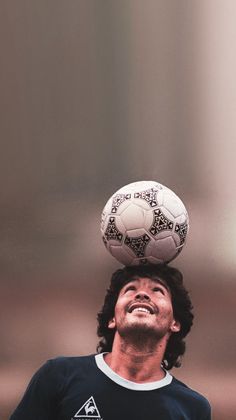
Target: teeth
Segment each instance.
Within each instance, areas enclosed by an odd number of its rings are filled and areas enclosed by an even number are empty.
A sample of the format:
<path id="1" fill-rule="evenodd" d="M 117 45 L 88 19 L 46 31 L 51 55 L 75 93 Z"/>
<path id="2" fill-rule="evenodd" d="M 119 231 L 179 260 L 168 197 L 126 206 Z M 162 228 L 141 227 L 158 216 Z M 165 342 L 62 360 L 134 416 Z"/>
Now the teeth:
<path id="1" fill-rule="evenodd" d="M 142 312 L 149 313 L 151 312 L 147 309 L 142 307 L 137 307 L 139 308 L 135 308 L 132 312 L 138 311 Z"/>

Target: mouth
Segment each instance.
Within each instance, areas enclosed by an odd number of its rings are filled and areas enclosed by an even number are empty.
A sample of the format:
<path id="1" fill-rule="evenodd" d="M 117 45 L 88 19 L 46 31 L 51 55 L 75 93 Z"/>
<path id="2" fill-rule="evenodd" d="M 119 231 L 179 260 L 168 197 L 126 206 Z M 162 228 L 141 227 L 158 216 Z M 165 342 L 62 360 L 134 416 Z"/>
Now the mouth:
<path id="1" fill-rule="evenodd" d="M 150 305 L 138 303 L 134 303 L 136 304 L 131 304 L 129 308 L 128 309 L 128 313 L 141 312 L 141 313 L 154 314 L 154 309 Z"/>

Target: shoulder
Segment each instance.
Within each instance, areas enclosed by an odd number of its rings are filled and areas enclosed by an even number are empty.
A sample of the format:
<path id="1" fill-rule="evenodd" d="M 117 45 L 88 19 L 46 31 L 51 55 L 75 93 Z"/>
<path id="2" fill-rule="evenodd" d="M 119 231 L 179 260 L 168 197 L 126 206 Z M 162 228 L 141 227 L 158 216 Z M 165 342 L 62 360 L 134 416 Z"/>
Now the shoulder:
<path id="1" fill-rule="evenodd" d="M 48 360 L 47 362 L 57 366 L 62 366 L 66 365 L 70 366 L 71 365 L 84 364 L 91 363 L 93 360 L 95 356 L 95 354 L 89 354 L 91 355 L 79 356 L 59 356 Z"/>
<path id="2" fill-rule="evenodd" d="M 197 391 L 194 390 L 184 383 L 174 377 L 173 376 L 172 385 L 173 389 L 181 400 L 187 403 L 192 407 L 195 407 L 196 410 L 202 413 L 205 413 L 207 419 L 211 409 L 210 404 L 207 398 Z"/>
<path id="3" fill-rule="evenodd" d="M 92 370 L 93 365 L 95 365 L 95 359 L 94 355 L 87 355 L 89 356 L 68 357 L 62 356 L 47 360 L 39 369 L 34 375 L 33 380 L 35 380 L 39 383 L 47 383 L 47 386 L 50 387 L 59 393 L 63 391 L 64 387 L 72 380 L 76 377 L 83 377 L 88 371 Z"/>
<path id="4" fill-rule="evenodd" d="M 81 372 L 85 369 L 91 368 L 95 362 L 95 355 L 87 355 L 89 356 L 68 357 L 62 356 L 47 360 L 38 370 L 34 376 L 41 379 L 45 378 L 51 381 L 59 381 L 63 378 L 68 377 L 73 374 Z"/>
<path id="5" fill-rule="evenodd" d="M 91 367 L 95 364 L 95 356 L 96 355 L 92 354 L 91 355 L 83 356 L 61 356 L 51 359 L 48 360 L 45 364 L 45 366 L 50 366 L 53 371 L 56 372 L 64 372 L 75 371 L 78 369 L 85 369 Z"/>

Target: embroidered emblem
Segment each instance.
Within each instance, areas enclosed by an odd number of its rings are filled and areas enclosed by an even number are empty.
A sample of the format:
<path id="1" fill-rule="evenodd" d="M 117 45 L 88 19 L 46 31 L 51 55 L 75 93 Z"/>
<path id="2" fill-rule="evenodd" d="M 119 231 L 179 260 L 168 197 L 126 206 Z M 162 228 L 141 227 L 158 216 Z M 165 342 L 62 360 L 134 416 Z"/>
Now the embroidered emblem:
<path id="1" fill-rule="evenodd" d="M 94 399 L 92 395 L 76 413 L 73 418 L 72 420 L 75 419 L 85 420 L 89 419 L 93 419 L 102 420 L 99 412 Z"/>

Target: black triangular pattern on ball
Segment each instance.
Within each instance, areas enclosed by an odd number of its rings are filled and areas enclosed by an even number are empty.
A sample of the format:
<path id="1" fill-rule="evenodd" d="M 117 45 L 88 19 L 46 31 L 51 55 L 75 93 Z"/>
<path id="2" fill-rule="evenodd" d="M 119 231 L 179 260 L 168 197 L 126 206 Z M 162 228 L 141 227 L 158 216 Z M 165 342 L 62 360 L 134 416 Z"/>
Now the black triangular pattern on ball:
<path id="1" fill-rule="evenodd" d="M 159 191 L 152 188 L 150 189 L 139 192 L 137 192 L 134 194 L 134 198 L 139 198 L 143 199 L 148 202 L 148 204 L 152 207 L 156 206 L 158 204 L 157 197 L 157 192 Z"/>
<path id="2" fill-rule="evenodd" d="M 187 234 L 188 228 L 188 224 L 186 221 L 185 223 L 179 224 L 177 223 L 175 227 L 175 232 L 179 235 L 180 239 L 180 244 L 183 244 L 185 241 Z"/>
<path id="3" fill-rule="evenodd" d="M 113 197 L 112 202 L 112 206 L 111 213 L 116 213 L 119 207 L 124 201 L 129 199 L 131 198 L 131 194 L 117 194 Z"/>
<path id="4" fill-rule="evenodd" d="M 110 217 L 108 223 L 106 230 L 104 234 L 105 238 L 107 241 L 112 240 L 116 240 L 120 242 L 122 241 L 123 235 L 117 228 L 115 222 L 115 217 Z"/>
<path id="5" fill-rule="evenodd" d="M 127 236 L 126 235 L 124 243 L 130 248 L 131 248 L 134 253 L 137 257 L 144 257 L 145 255 L 145 249 L 148 243 L 151 239 L 147 234 L 145 234 L 139 237 L 129 238 L 131 237 Z"/>
<path id="6" fill-rule="evenodd" d="M 154 217 L 153 223 L 149 230 L 151 234 L 155 236 L 156 235 L 161 231 L 166 230 L 172 230 L 173 228 L 173 222 L 168 219 L 160 209 L 157 209 L 153 211 Z"/>

